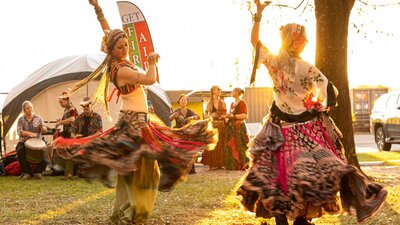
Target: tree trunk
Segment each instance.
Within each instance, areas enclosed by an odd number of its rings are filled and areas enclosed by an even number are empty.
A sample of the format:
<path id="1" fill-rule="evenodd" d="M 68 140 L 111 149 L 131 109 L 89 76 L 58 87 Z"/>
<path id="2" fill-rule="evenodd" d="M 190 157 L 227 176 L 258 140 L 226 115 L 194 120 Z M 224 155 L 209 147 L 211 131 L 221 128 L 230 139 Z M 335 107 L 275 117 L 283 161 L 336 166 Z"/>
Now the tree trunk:
<path id="1" fill-rule="evenodd" d="M 350 164 L 360 168 L 356 155 L 352 120 L 351 105 L 349 91 L 347 64 L 347 48 L 348 30 L 350 13 L 353 7 L 355 0 L 315 0 L 316 30 L 316 67 L 339 89 L 338 103 L 338 107 L 330 112 L 337 125 L 344 135 L 343 142 L 346 156 Z"/>

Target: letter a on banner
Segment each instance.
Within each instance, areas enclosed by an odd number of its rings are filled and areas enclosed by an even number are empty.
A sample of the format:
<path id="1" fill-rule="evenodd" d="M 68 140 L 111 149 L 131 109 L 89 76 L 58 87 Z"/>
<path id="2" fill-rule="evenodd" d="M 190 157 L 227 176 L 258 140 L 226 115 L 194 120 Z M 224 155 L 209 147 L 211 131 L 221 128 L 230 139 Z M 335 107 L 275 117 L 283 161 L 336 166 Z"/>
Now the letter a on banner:
<path id="1" fill-rule="evenodd" d="M 130 2 L 126 1 L 118 1 L 117 3 L 124 31 L 128 36 L 129 42 L 128 40 L 130 51 L 129 49 L 129 53 L 130 61 L 142 69 L 147 70 L 148 65 L 147 58 L 148 54 L 155 51 L 154 49 L 149 29 L 147 23 L 143 14 L 138 7 L 134 4 Z M 158 81 L 158 75 L 157 77 L 157 82 Z"/>

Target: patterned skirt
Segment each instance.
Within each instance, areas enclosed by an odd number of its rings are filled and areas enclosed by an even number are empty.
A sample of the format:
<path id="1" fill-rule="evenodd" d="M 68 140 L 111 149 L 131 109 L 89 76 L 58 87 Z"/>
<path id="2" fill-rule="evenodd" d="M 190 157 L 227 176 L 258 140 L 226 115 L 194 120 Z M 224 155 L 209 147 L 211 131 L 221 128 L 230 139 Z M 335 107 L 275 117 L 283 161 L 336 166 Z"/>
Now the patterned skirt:
<path id="1" fill-rule="evenodd" d="M 160 168 L 161 175 L 158 189 L 161 191 L 169 191 L 178 180 L 186 176 L 194 161 L 194 157 L 200 151 L 210 150 L 214 148 L 217 141 L 217 131 L 213 129 L 210 120 L 205 120 L 197 121 L 187 125 L 179 129 L 172 129 L 147 120 L 147 114 L 129 111 L 120 113 L 118 121 L 114 127 L 94 138 L 71 139 L 57 138 L 48 148 L 55 151 L 61 158 L 70 159 L 82 163 L 87 175 L 91 176 L 94 171 L 104 171 L 102 175 L 108 172 L 107 169 L 114 169 L 120 176 L 128 175 L 139 169 L 141 158 L 157 161 Z"/>
<path id="2" fill-rule="evenodd" d="M 225 169 L 230 170 L 241 170 L 246 168 L 248 160 L 246 156 L 247 145 L 249 141 L 249 138 L 247 133 L 247 129 L 246 125 L 244 121 L 231 120 L 228 121 L 226 128 L 226 139 L 227 141 L 224 150 L 224 159 Z"/>
<path id="3" fill-rule="evenodd" d="M 281 128 L 269 121 L 263 127 L 261 131 L 252 141 L 249 151 L 253 157 L 251 167 L 243 180 L 243 184 L 237 189 L 237 194 L 242 196 L 242 203 L 247 210 L 256 212 L 256 216 L 269 217 L 285 213 L 291 219 L 301 216 L 312 218 L 321 216 L 323 211 L 331 213 L 339 212 L 337 193 L 341 188 L 341 180 L 344 175 L 356 172 L 356 168 L 347 164 L 339 138 L 341 135 L 331 119 L 326 114 L 320 114 L 319 116 L 309 121 L 301 123 L 283 123 Z"/>

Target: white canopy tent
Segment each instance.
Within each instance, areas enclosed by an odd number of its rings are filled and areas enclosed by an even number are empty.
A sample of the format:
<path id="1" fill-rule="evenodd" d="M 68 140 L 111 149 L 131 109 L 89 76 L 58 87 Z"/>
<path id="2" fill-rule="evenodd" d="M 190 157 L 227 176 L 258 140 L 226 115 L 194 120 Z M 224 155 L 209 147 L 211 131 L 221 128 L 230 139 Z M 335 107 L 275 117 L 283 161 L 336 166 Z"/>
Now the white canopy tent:
<path id="1" fill-rule="evenodd" d="M 35 114 L 39 115 L 46 121 L 54 121 L 62 116 L 63 110 L 58 103 L 58 96 L 65 90 L 72 87 L 76 82 L 86 77 L 100 65 L 105 55 L 95 54 L 86 55 L 77 55 L 65 57 L 52 62 L 42 67 L 29 76 L 20 84 L 12 89 L 5 100 L 2 110 L 3 126 L 3 137 L 7 136 L 7 146 L 10 147 L 10 143 L 16 143 L 16 121 L 22 111 L 22 104 L 26 99 L 33 103 Z M 167 124 L 169 123 L 168 118 L 171 112 L 171 104 L 167 96 L 158 83 L 147 87 L 148 91 L 148 96 L 155 109 L 156 115 Z M 69 98 L 80 113 L 82 109 L 78 104 L 84 96 L 88 96 L 92 97 L 98 86 L 98 81 L 93 81 L 86 86 L 86 88 L 82 88 Z M 96 106 L 94 110 L 103 116 L 103 130 L 110 128 L 115 122 L 107 120 L 102 106 Z M 119 109 L 120 101 L 117 105 L 115 96 L 110 103 L 110 111 L 112 120 L 116 120 Z M 115 87 L 110 82 L 110 91 Z"/>

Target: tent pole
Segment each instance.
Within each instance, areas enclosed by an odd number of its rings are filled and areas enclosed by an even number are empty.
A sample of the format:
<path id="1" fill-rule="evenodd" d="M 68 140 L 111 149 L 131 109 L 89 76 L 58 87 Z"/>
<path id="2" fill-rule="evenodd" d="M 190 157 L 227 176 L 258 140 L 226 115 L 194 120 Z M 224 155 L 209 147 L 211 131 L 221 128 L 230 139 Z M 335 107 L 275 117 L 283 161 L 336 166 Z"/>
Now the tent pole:
<path id="1" fill-rule="evenodd" d="M 0 119 L 0 157 L 4 156 L 2 154 L 3 150 L 2 143 L 3 139 L 2 132 L 2 123 Z"/>
<path id="2" fill-rule="evenodd" d="M 0 122 L 0 157 L 4 156 L 3 155 L 3 146 L 4 148 L 4 154 L 6 154 L 6 148 L 5 137 L 3 137 L 3 132 L 2 134 L 3 126 L 2 122 Z"/>

